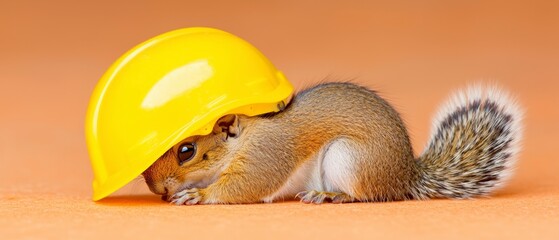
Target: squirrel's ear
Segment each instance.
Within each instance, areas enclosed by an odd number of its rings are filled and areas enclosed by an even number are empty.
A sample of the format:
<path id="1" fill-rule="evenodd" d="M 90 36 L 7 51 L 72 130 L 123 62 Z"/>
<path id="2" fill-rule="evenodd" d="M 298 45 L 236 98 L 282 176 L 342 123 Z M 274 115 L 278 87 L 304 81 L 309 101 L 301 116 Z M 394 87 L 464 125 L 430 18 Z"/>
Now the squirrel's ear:
<path id="1" fill-rule="evenodd" d="M 214 127 L 213 132 L 216 133 L 226 132 L 229 138 L 230 137 L 236 137 L 240 134 L 240 130 L 239 117 L 235 114 L 230 114 L 232 115 L 227 115 L 219 119 L 216 123 Z"/>

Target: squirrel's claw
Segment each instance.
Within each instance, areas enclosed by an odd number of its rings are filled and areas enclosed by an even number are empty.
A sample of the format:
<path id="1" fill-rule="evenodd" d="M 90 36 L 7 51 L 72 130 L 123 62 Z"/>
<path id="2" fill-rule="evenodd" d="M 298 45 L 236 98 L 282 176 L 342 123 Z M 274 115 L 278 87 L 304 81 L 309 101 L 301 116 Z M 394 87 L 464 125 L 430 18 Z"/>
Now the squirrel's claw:
<path id="1" fill-rule="evenodd" d="M 353 202 L 356 200 L 355 199 L 347 194 L 340 192 L 327 192 L 311 190 L 312 191 L 304 191 L 299 193 L 294 197 L 302 199 L 301 200 L 301 202 L 308 203 L 320 204 L 326 201 L 330 201 L 333 203 L 338 203 Z"/>
<path id="2" fill-rule="evenodd" d="M 202 199 L 202 195 L 198 189 L 196 188 L 191 188 L 193 189 L 189 189 L 183 190 L 174 194 L 170 197 L 168 199 L 169 202 L 176 205 L 195 205 L 200 203 Z"/>

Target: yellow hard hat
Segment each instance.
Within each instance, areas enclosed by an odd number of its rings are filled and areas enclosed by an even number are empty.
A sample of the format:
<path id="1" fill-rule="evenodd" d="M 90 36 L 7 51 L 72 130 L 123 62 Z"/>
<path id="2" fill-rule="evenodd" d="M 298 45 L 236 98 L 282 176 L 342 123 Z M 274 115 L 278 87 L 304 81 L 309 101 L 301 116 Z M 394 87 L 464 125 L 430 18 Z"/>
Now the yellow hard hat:
<path id="1" fill-rule="evenodd" d="M 165 33 L 138 45 L 119 58 L 100 79 L 91 97 L 87 112 L 85 128 L 87 144 L 94 174 L 93 187 L 93 200 L 98 200 L 107 196 L 137 177 L 171 147 L 183 139 L 195 135 L 206 135 L 210 133 L 216 121 L 221 117 L 228 114 L 242 114 L 250 116 L 279 111 L 288 103 L 293 92 L 293 88 L 280 71 L 275 68 L 260 51 L 245 41 L 231 34 L 211 28 L 185 28 Z"/>

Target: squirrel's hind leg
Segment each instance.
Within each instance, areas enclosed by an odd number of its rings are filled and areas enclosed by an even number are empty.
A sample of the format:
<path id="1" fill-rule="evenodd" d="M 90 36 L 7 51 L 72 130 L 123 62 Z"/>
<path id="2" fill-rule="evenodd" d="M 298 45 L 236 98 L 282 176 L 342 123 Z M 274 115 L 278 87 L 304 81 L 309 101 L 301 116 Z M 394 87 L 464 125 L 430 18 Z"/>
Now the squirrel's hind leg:
<path id="1" fill-rule="evenodd" d="M 296 197 L 301 199 L 301 202 L 307 203 L 311 203 L 320 204 L 326 201 L 330 201 L 333 203 L 339 203 L 354 202 L 355 200 L 354 198 L 349 195 L 345 193 L 339 192 L 329 192 L 310 190 L 312 191 L 304 191 L 297 194 Z"/>
<path id="2" fill-rule="evenodd" d="M 355 173 L 355 162 L 358 156 L 356 156 L 358 147 L 354 141 L 344 138 L 338 138 L 326 145 L 318 156 L 316 168 L 318 178 L 314 178 L 315 184 L 310 184 L 311 188 L 299 193 L 296 197 L 301 199 L 302 202 L 309 203 L 322 203 L 326 201 L 330 201 L 334 203 L 351 202 L 356 201 L 354 194 L 354 187 L 357 180 Z"/>

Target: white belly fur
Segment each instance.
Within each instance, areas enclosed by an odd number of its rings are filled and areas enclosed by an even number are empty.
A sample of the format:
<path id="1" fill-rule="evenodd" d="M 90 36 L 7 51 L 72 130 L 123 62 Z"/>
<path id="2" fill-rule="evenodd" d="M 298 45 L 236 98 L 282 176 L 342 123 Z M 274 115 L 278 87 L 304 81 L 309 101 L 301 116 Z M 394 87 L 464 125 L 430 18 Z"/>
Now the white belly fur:
<path id="1" fill-rule="evenodd" d="M 272 202 L 275 200 L 291 199 L 298 193 L 302 191 L 308 191 L 312 190 L 334 192 L 343 192 L 353 196 L 353 187 L 356 180 L 355 172 L 355 168 L 357 153 L 354 143 L 346 139 L 338 139 L 323 147 L 319 153 L 303 163 L 291 176 L 279 190 L 261 200 L 265 202 Z"/>

